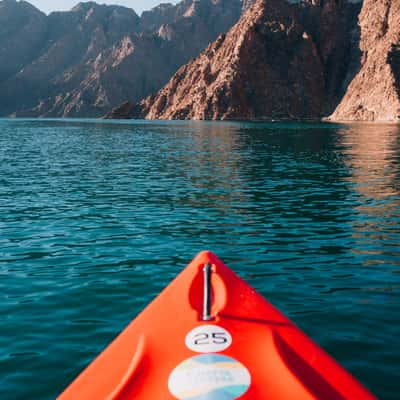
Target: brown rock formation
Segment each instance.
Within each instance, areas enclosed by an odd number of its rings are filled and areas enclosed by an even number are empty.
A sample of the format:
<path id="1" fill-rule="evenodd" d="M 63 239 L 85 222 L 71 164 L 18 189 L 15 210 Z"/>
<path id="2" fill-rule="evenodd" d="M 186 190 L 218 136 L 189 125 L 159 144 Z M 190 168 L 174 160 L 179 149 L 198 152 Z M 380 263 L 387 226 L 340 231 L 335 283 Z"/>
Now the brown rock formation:
<path id="1" fill-rule="evenodd" d="M 299 8 L 302 24 L 306 27 L 307 31 L 313 38 L 316 44 L 324 68 L 325 90 L 325 95 L 323 109 L 323 115 L 327 115 L 331 114 L 346 91 L 350 78 L 354 73 L 354 69 L 358 67 L 360 53 L 358 48 L 359 44 L 359 29 L 357 23 L 358 17 L 361 7 L 360 2 L 355 0 L 351 1 L 343 0 L 306 0 Z"/>
<path id="2" fill-rule="evenodd" d="M 133 117 L 153 119 L 247 119 L 260 120 L 283 119 L 318 119 L 332 112 L 343 95 L 350 75 L 357 65 L 359 53 L 355 50 L 358 43 L 357 17 L 361 7 L 358 1 L 336 0 L 300 0 L 247 0 L 242 5 L 249 9 L 227 35 L 222 35 L 197 58 L 179 70 L 165 87 L 155 95 L 146 98 L 131 111 Z"/>
<path id="3" fill-rule="evenodd" d="M 78 4 L 72 11 L 45 15 L 25 1 L 0 0 L 0 115 L 56 117 L 65 116 L 98 117 L 124 101 L 131 100 L 112 112 L 111 117 L 138 117 L 170 119 L 315 119 L 332 114 L 330 120 L 400 121 L 400 0 L 341 0 L 182 0 L 178 5 L 162 4 L 138 17 L 133 10 L 124 7 L 102 6 L 92 2 Z M 169 82 L 170 78 L 179 67 L 199 53 L 215 38 L 219 38 L 198 57 L 179 69 Z M 242 10 L 246 10 L 241 19 L 227 34 L 223 34 L 238 20 Z M 166 85 L 161 91 L 137 103 L 142 98 Z"/>
<path id="4" fill-rule="evenodd" d="M 306 119 L 321 117 L 324 97 L 324 68 L 316 44 L 312 37 L 301 24 L 297 8 L 282 0 L 259 0 L 226 35 L 222 35 L 195 60 L 178 70 L 172 79 L 156 96 L 145 99 L 142 103 L 142 115 L 149 119 Z"/>
<path id="5" fill-rule="evenodd" d="M 105 119 L 130 119 L 135 115 L 140 115 L 141 111 L 141 109 L 140 105 L 137 105 L 129 101 L 127 101 L 120 105 L 121 106 L 116 107 L 110 112 L 103 117 Z M 136 107 L 138 107 L 138 111 L 136 111 Z"/>
<path id="6" fill-rule="evenodd" d="M 359 18 L 359 23 L 361 30 L 360 48 L 362 52 L 361 65 L 359 70 L 350 84 L 345 95 L 337 108 L 329 119 L 334 120 L 386 121 L 400 121 L 400 0 L 365 0 Z"/>

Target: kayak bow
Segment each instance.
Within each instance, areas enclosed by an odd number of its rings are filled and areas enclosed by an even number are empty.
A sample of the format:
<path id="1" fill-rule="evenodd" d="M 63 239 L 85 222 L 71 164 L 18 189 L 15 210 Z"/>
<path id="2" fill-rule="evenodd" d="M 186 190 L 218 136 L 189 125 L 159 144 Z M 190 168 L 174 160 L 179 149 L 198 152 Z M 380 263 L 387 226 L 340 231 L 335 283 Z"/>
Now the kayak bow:
<path id="1" fill-rule="evenodd" d="M 93 399 L 122 400 L 162 400 L 166 399 L 197 400 L 226 400 L 241 399 L 256 400 L 279 399 L 304 400 L 308 399 L 339 400 L 348 399 L 367 400 L 376 398 L 281 313 L 236 275 L 211 252 L 202 252 L 189 265 L 81 374 L 60 396 L 59 400 Z"/>

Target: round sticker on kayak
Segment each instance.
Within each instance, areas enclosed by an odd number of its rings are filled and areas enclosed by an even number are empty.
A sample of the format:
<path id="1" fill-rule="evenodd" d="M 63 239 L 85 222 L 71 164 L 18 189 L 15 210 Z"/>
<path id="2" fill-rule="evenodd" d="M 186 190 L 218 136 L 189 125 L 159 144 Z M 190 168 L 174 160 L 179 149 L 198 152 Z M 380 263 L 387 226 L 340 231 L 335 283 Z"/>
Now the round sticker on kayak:
<path id="1" fill-rule="evenodd" d="M 231 346 L 232 342 L 232 338 L 229 332 L 223 328 L 215 325 L 204 325 L 198 327 L 194 329 L 186 336 L 185 343 L 187 347 L 191 350 L 195 352 L 202 353 L 215 353 L 220 352 L 226 349 Z"/>
<path id="2" fill-rule="evenodd" d="M 180 364 L 171 374 L 169 378 L 168 385 L 171 394 L 180 400 L 233 400 L 243 395 L 249 388 L 251 381 L 250 373 L 241 363 L 234 359 L 226 356 L 215 354 L 202 354 L 189 359 Z"/>

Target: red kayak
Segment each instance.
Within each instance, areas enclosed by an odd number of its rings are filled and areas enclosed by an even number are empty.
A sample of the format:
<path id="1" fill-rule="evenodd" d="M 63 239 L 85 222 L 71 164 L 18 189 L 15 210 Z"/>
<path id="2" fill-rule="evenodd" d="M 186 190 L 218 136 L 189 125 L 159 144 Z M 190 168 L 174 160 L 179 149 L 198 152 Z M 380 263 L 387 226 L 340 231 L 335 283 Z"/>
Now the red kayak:
<path id="1" fill-rule="evenodd" d="M 308 399 L 337 400 L 347 399 L 366 400 L 376 398 L 281 313 L 242 280 L 211 252 L 202 252 L 192 262 L 80 375 L 60 396 L 58 400 L 130 400 L 166 400 L 170 399 L 193 400 L 230 400 L 237 399 L 260 400 L 277 399 L 304 400 Z"/>

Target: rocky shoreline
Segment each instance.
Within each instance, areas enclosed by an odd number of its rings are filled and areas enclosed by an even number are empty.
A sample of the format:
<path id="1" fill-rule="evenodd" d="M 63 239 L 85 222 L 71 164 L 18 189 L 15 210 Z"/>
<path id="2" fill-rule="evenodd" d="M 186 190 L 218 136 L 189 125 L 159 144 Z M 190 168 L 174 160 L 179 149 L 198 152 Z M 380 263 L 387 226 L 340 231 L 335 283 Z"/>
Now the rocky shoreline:
<path id="1" fill-rule="evenodd" d="M 0 0 L 0 112 L 0 116 L 25 117 L 59 117 L 165 119 L 277 121 L 355 121 L 400 122 L 400 0 L 183 0 L 176 5 L 162 4 L 139 16 L 127 7 L 99 5 L 94 2 L 80 3 L 69 12 L 54 12 L 47 16 L 25 1 Z"/>

